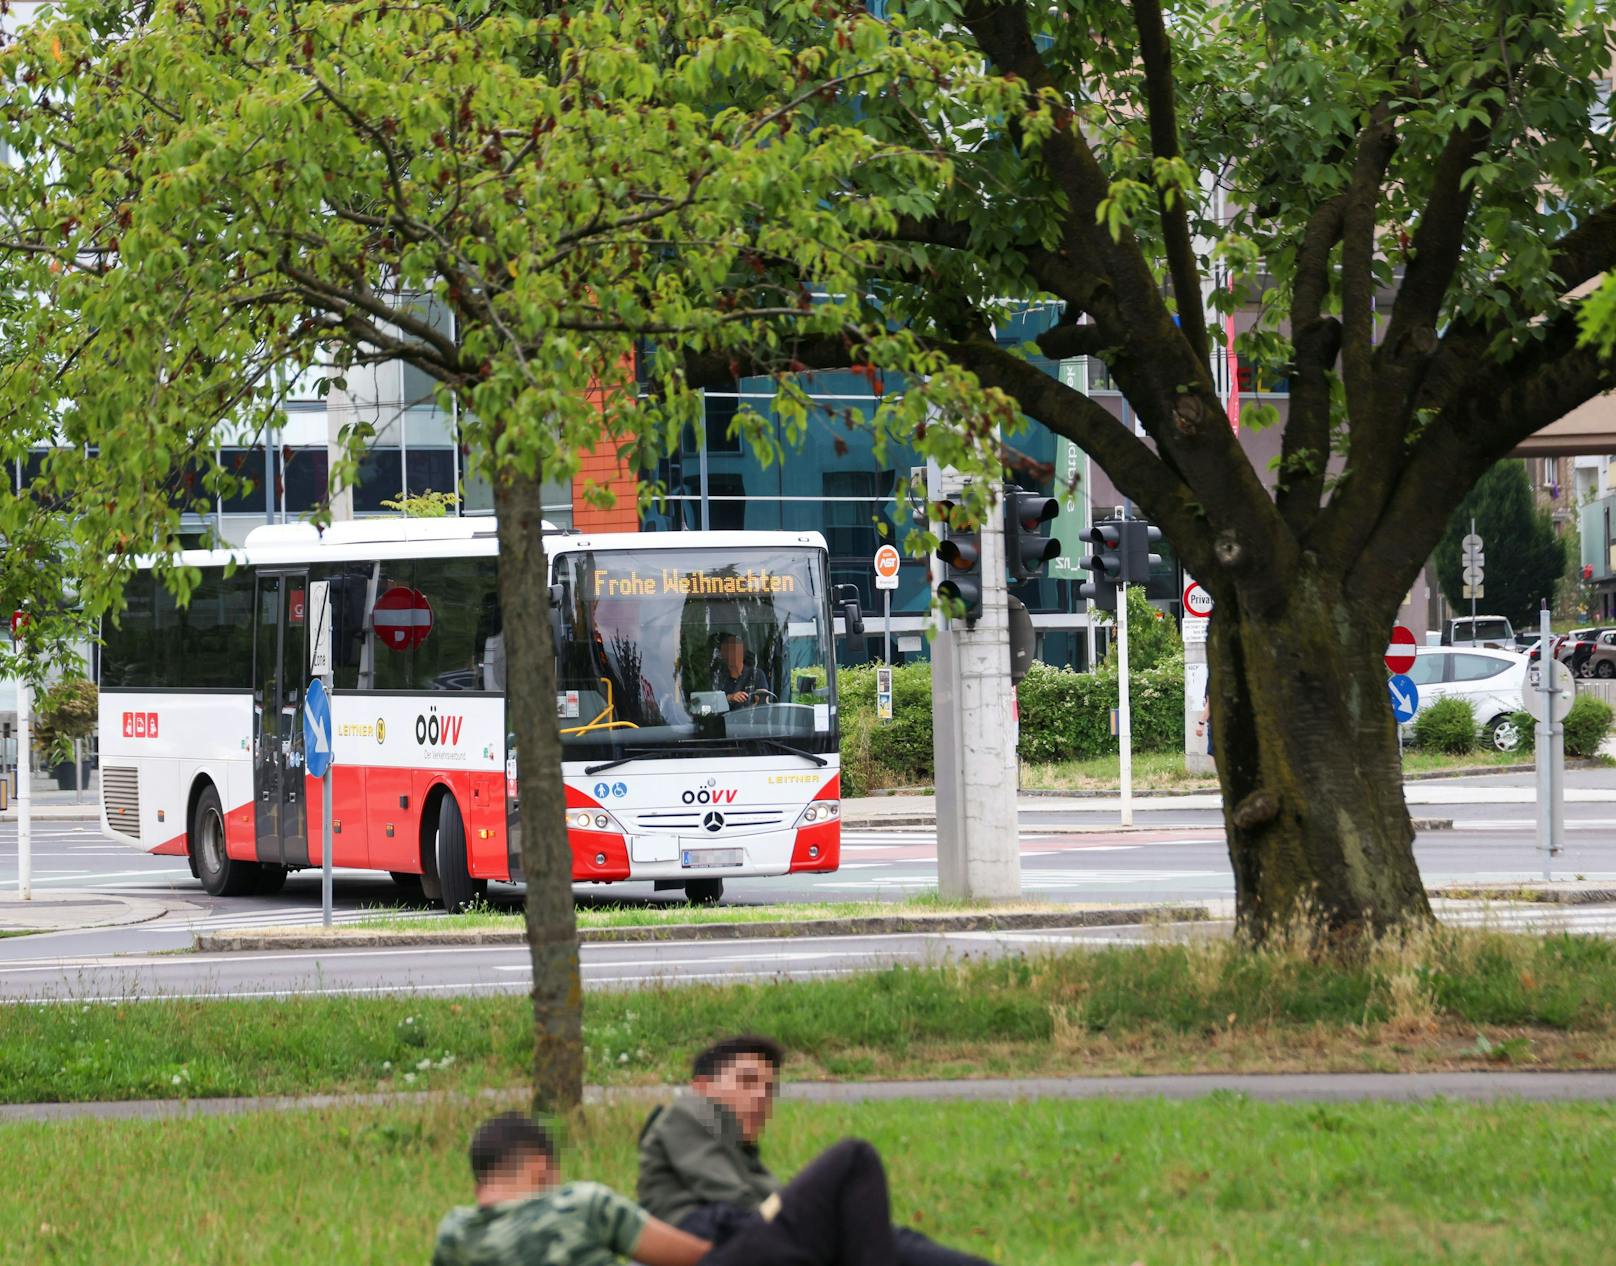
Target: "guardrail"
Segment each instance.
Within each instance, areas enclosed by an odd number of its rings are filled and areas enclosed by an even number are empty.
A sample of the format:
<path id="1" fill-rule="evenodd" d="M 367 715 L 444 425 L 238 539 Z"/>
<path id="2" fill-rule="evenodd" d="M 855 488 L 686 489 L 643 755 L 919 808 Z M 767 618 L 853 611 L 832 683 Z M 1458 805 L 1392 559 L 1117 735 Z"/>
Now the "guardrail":
<path id="1" fill-rule="evenodd" d="M 1579 679 L 1576 684 L 1578 694 L 1591 694 L 1616 708 L 1616 679 Z"/>

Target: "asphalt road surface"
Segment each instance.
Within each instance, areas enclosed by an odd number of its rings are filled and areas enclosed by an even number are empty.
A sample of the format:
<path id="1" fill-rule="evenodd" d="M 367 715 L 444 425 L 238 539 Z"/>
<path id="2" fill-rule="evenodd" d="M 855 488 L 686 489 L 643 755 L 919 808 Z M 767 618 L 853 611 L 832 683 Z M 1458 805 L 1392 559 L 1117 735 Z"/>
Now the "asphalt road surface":
<path id="1" fill-rule="evenodd" d="M 38 894 L 67 888 L 126 892 L 166 899 L 175 909 L 160 920 L 133 926 L 0 940 L 0 965 L 15 964 L 18 970 L 0 979 L 0 996 L 29 997 L 48 978 L 50 994 L 101 994 L 127 985 L 146 991 L 250 990 L 255 980 L 270 992 L 303 987 L 304 978 L 330 980 L 336 957 L 326 953 L 295 963 L 276 955 L 274 972 L 188 976 L 146 956 L 188 947 L 195 932 L 320 922 L 318 871 L 295 874 L 275 898 L 213 898 L 205 894 L 182 858 L 150 857 L 103 838 L 94 822 L 41 820 L 34 827 L 34 882 Z M 1193 801 L 1138 811 L 1136 822 L 1150 829 L 1127 833 L 1115 829 L 1116 810 L 1104 800 L 1078 808 L 1025 808 L 1021 841 L 1024 883 L 1028 897 L 1056 901 L 1152 902 L 1227 900 L 1232 888 L 1220 817 Z M 1415 808 L 1416 816 L 1452 817 L 1454 829 L 1420 833 L 1415 853 L 1429 883 L 1508 881 L 1541 877 L 1543 859 L 1535 847 L 1535 807 L 1527 802 L 1479 803 L 1469 787 L 1529 788 L 1529 775 L 1503 775 L 1434 784 L 1447 804 Z M 930 828 L 849 829 L 844 834 L 843 867 L 837 874 L 730 882 L 725 900 L 731 904 L 898 898 L 936 886 L 936 835 Z M 797 940 L 768 953 L 737 950 L 737 942 L 695 943 L 682 951 L 659 946 L 656 958 L 686 979 L 744 969 L 768 977 L 780 962 L 805 971 L 843 971 L 940 952 L 1022 952 L 1030 945 L 1050 943 L 1044 933 L 1016 938 L 862 938 L 811 951 Z M 393 951 L 368 959 L 343 957 L 339 988 L 372 989 L 386 984 L 450 989 L 473 983 L 462 963 L 478 965 L 477 988 L 524 988 L 525 952 Z M 1616 883 L 1616 804 L 1616 800 L 1567 803 L 1567 852 L 1555 862 L 1555 876 Z M 334 883 L 336 920 L 347 923 L 400 903 L 400 892 L 382 872 L 339 872 Z M 636 983 L 656 971 L 643 948 L 594 946 L 585 954 L 591 984 Z M 677 902 L 678 894 L 653 894 L 648 884 L 579 885 L 580 902 Z M 1528 912 L 1521 917 L 1607 933 L 1610 911 Z M 16 825 L 0 822 L 0 888 L 15 885 Z M 1574 771 L 1573 787 L 1616 797 L 1616 770 Z M 124 979 L 96 960 L 111 955 L 134 956 L 119 969 L 141 971 Z M 515 905 L 520 889 L 495 884 L 490 900 Z M 1077 933 L 1079 939 L 1113 939 L 1127 932 Z M 46 956 L 62 965 L 53 974 L 34 970 Z M 1085 834 L 1056 834 L 1056 826 L 1100 828 Z"/>

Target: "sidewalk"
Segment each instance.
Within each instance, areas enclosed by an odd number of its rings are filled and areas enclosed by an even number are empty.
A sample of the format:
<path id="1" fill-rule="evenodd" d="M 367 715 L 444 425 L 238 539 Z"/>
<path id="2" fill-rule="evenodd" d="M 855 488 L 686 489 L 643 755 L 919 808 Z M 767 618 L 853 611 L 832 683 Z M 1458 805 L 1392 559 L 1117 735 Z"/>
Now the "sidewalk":
<path id="1" fill-rule="evenodd" d="M 19 899 L 14 884 L 0 891 L 0 931 L 46 932 L 80 930 L 138 924 L 151 921 L 177 909 L 195 909 L 187 903 L 73 889 L 36 889 L 31 901 Z"/>
<path id="2" fill-rule="evenodd" d="M 31 817 L 40 820 L 100 820 L 100 793 L 98 783 L 92 778 L 92 785 L 81 792 L 60 789 L 36 779 L 31 789 Z M 15 796 L 11 796 L 6 808 L 0 812 L 0 822 L 14 822 L 17 817 Z"/>
<path id="3" fill-rule="evenodd" d="M 1188 1100 L 1225 1092 L 1264 1102 L 1329 1103 L 1373 1101 L 1412 1103 L 1441 1098 L 1466 1101 L 1601 1102 L 1616 1100 L 1616 1072 L 1508 1072 L 1213 1074 L 931 1081 L 785 1082 L 781 1098 L 808 1103 L 852 1103 L 910 1100 L 941 1102 L 1016 1102 L 1045 1099 Z M 266 1111 L 351 1109 L 422 1106 L 450 1100 L 524 1104 L 529 1094 L 523 1087 L 467 1094 L 438 1092 L 28 1104 L 0 1106 L 0 1124 L 86 1119 L 116 1120 L 221 1116 Z M 672 1097 L 675 1086 L 585 1088 L 585 1102 L 653 1101 Z"/>

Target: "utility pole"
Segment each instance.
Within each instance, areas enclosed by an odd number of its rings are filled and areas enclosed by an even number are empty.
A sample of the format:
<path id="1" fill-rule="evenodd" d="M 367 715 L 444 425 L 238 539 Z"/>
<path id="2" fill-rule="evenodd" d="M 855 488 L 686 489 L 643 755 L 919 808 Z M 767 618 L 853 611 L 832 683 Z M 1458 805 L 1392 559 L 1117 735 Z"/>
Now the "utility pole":
<path id="1" fill-rule="evenodd" d="M 938 520 L 930 528 L 942 543 L 932 560 L 934 590 L 947 601 L 964 607 L 966 616 L 943 619 L 932 644 L 934 737 L 940 896 L 952 900 L 1014 900 L 1022 894 L 1019 840 L 1016 811 L 1016 752 L 1012 731 L 1009 626 L 1004 533 L 1000 516 L 990 514 L 972 531 Z M 958 473 L 927 463 L 928 503 L 949 510 L 965 486 Z"/>

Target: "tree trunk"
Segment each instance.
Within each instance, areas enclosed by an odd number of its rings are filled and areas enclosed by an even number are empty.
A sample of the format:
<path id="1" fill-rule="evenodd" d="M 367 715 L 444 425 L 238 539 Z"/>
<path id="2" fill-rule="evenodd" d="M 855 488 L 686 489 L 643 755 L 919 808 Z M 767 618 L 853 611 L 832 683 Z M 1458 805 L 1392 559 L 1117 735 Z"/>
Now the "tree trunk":
<path id="1" fill-rule="evenodd" d="M 565 821 L 560 739 L 555 706 L 555 666 L 549 603 L 549 572 L 543 551 L 540 473 L 528 477 L 504 469 L 493 483 L 499 542 L 499 584 L 507 657 L 506 720 L 518 748 L 521 859 L 526 881 L 525 912 L 532 967 L 534 1038 L 533 1108 L 540 1113 L 562 1112 L 581 1102 L 583 1085 L 582 998 L 570 852 Z"/>
<path id="2" fill-rule="evenodd" d="M 1213 735 L 1236 891 L 1236 914 L 1242 928 L 1259 940 L 1310 905 L 1333 931 L 1379 930 L 1409 919 L 1430 919 L 1430 909 L 1413 855 L 1413 829 L 1403 796 L 1401 761 L 1382 660 L 1395 613 L 1363 610 L 1342 597 L 1340 579 L 1303 572 L 1291 589 L 1284 609 L 1260 614 L 1221 597 L 1208 634 Z"/>

